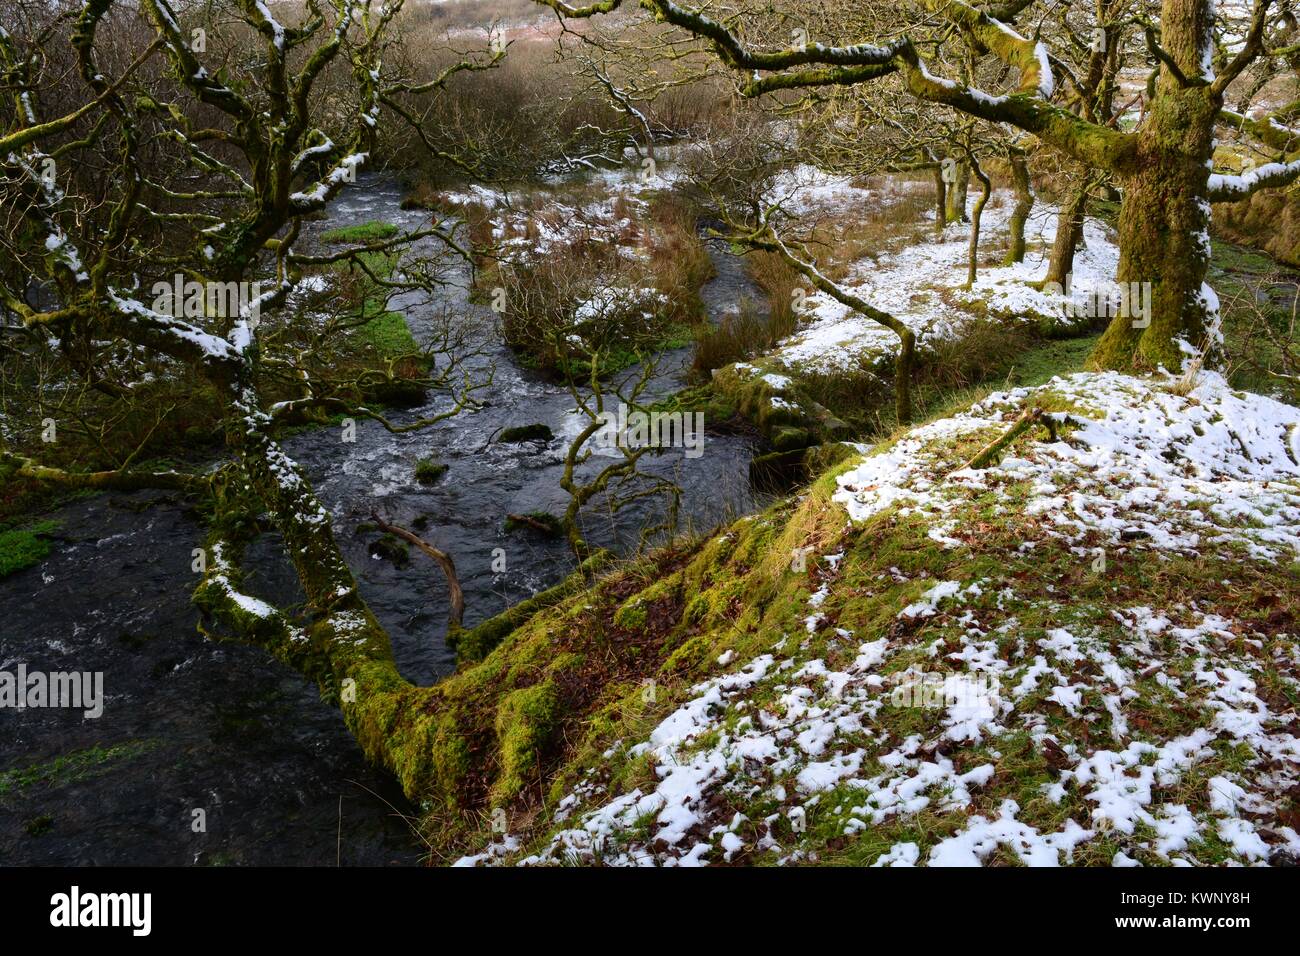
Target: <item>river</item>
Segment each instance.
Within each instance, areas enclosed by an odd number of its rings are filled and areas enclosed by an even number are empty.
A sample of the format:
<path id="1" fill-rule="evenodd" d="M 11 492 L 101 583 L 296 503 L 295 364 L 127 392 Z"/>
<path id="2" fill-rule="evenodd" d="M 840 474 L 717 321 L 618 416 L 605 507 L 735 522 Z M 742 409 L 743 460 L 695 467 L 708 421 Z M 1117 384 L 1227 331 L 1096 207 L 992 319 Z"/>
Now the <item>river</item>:
<path id="1" fill-rule="evenodd" d="M 0 582 L 0 669 L 103 672 L 105 711 L 97 719 L 64 709 L 0 711 L 0 864 L 415 865 L 423 850 L 404 818 L 417 814 L 386 775 L 366 765 L 336 710 L 322 703 L 314 686 L 255 647 L 209 641 L 196 630 L 191 552 L 202 543 L 203 527 L 175 495 L 146 492 L 86 497 L 56 510 L 55 547 L 46 561 Z M 371 555 L 377 533 L 357 530 L 375 510 L 394 523 L 421 526 L 420 535 L 454 556 L 465 591 L 467 626 L 483 620 L 562 578 L 575 564 L 564 544 L 529 533 L 505 532 L 508 512 L 561 511 L 568 498 L 558 485 L 567 441 L 584 424 L 568 391 L 521 367 L 498 341 L 485 339 L 478 368 L 496 367 L 486 406 L 418 432 L 393 436 L 375 422 L 359 421 L 354 443 L 344 443 L 334 426 L 301 432 L 284 442 L 287 451 L 305 468 L 332 517 L 336 533 L 365 598 L 391 635 L 399 668 L 412 681 L 428 685 L 455 669 L 443 639 L 447 617 L 446 586 L 434 565 L 417 552 L 405 569 Z M 703 531 L 763 504 L 748 487 L 749 438 L 710 434 L 698 459 L 674 450 L 654 459 L 651 468 L 673 475 L 682 488 L 682 521 Z M 342 196 L 316 231 L 375 219 L 417 227 L 428 215 L 399 209 L 401 193 L 393 179 L 376 175 Z M 248 552 L 246 590 L 274 603 L 293 604 L 302 595 L 273 535 L 265 535 Z M 417 338 L 427 338 L 444 307 L 468 317 L 487 315 L 467 301 L 462 270 L 437 302 L 407 295 L 395 301 Z M 710 248 L 718 274 L 700 291 L 709 313 L 716 317 L 746 296 L 760 299 L 738 260 L 719 247 Z M 583 525 L 589 541 L 627 550 L 651 512 L 649 504 L 612 515 L 591 507 Z M 662 396 L 683 385 L 689 349 L 662 355 L 652 391 Z M 502 427 L 540 422 L 552 427 L 556 440 L 505 445 L 488 440 Z M 428 455 L 450 466 L 438 483 L 424 487 L 413 480 L 415 460 Z M 406 422 L 446 405 L 436 395 L 427 404 L 392 416 Z M 29 781 L 4 777 L 4 768 L 45 767 Z"/>

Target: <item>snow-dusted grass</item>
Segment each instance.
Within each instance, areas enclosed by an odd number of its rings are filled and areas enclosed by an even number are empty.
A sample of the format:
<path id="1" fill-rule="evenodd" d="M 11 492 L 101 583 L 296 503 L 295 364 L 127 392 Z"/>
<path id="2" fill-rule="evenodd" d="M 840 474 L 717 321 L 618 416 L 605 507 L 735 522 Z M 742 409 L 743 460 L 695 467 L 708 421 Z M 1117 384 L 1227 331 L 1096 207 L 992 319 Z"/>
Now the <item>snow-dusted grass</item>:
<path id="1" fill-rule="evenodd" d="M 1237 550 L 1264 560 L 1295 560 L 1300 554 L 1300 468 L 1296 445 L 1300 410 L 1271 399 L 1232 391 L 1218 373 L 1203 372 L 1189 392 L 1181 379 L 1144 380 L 1112 372 L 1078 374 L 1054 380 L 1045 387 L 994 394 L 962 415 L 929 424 L 842 476 L 836 499 L 860 522 L 890 507 L 926 513 L 934 540 L 957 546 L 960 520 L 952 521 L 974 494 L 986 494 L 999 508 L 1045 518 L 1053 535 L 1075 546 L 1138 541 L 1142 547 L 1193 554 Z M 936 441 L 979 434 L 987 440 L 1006 430 L 1024 406 L 1039 402 L 1063 429 L 1062 441 L 1032 446 L 1027 454 L 1006 456 L 997 467 L 954 470 Z"/>
<path id="2" fill-rule="evenodd" d="M 1056 209 L 1041 203 L 1036 206 L 1027 231 L 1029 250 L 1024 261 L 1007 267 L 981 266 L 974 287 L 966 289 L 969 225 L 952 223 L 941 236 L 851 264 L 841 285 L 870 304 L 894 315 L 915 331 L 919 348 L 931 346 L 940 339 L 959 338 L 974 320 L 989 315 L 1027 325 L 1065 321 L 1067 296 L 1034 288 L 1046 276 L 1048 254 L 1055 233 Z M 888 358 L 897 352 L 898 339 L 890 330 L 820 292 L 808 298 L 807 323 L 772 353 L 773 358 L 791 368 L 825 373 L 847 370 Z M 1085 244 L 1077 251 L 1071 289 L 1103 288 L 1114 279 L 1119 253 L 1108 228 L 1093 219 L 1085 223 Z M 996 191 L 982 217 L 981 244 L 983 249 L 1004 242 L 1012 201 L 1009 193 Z"/>
<path id="3" fill-rule="evenodd" d="M 1172 380 L 1080 373 L 1038 388 L 993 395 L 963 414 L 918 428 L 819 482 L 799 506 L 740 523 L 702 551 L 683 621 L 690 638 L 662 670 L 661 697 L 633 720 L 601 723 L 532 829 L 495 840 L 463 863 L 686 865 L 733 862 L 846 862 L 875 865 L 1181 865 L 1277 863 L 1300 855 L 1294 788 L 1300 783 L 1300 746 L 1294 729 L 1299 680 L 1300 469 L 1293 446 L 1300 409 L 1233 391 L 1209 372 L 1189 391 Z M 960 467 L 1032 403 L 1056 413 L 1060 441 L 1042 432 L 1023 434 L 994 466 L 975 472 Z M 695 678 L 675 687 L 670 675 L 692 658 Z M 784 552 L 811 546 L 806 572 Z"/>
<path id="4" fill-rule="evenodd" d="M 643 174 L 640 166 L 627 166 L 513 194 L 476 187 L 464 192 L 440 194 L 439 204 L 464 207 L 473 241 L 493 249 L 480 264 L 477 292 L 503 314 L 502 330 L 509 346 L 546 371 L 569 370 L 585 378 L 589 362 L 598 361 L 604 372 L 614 372 L 636 361 L 639 350 L 676 348 L 690 341 L 690 330 L 700 317 L 699 288 L 713 266 L 696 233 L 693 212 L 668 188 L 675 179 L 670 171 Z"/>
<path id="5" fill-rule="evenodd" d="M 616 242 L 624 256 L 634 260 L 647 258 L 647 233 L 643 225 L 650 213 L 649 194 L 672 187 L 678 176 L 672 167 L 657 168 L 653 175 L 630 163 L 624 167 L 591 171 L 578 181 L 553 183 L 551 188 L 510 193 L 477 185 L 436 194 L 440 204 L 455 208 L 476 206 L 484 209 L 490 225 L 490 240 L 498 247 L 497 254 L 507 261 L 523 264 L 536 262 L 592 240 Z"/>
<path id="6" fill-rule="evenodd" d="M 934 187 L 928 182 L 897 178 L 882 177 L 867 183 L 859 183 L 849 176 L 828 172 L 808 164 L 799 164 L 776 175 L 765 195 L 765 202 L 779 206 L 789 215 L 805 217 L 844 214 L 860 217 L 864 210 L 880 210 L 896 205 L 906 197 L 921 192 L 930 192 Z"/>

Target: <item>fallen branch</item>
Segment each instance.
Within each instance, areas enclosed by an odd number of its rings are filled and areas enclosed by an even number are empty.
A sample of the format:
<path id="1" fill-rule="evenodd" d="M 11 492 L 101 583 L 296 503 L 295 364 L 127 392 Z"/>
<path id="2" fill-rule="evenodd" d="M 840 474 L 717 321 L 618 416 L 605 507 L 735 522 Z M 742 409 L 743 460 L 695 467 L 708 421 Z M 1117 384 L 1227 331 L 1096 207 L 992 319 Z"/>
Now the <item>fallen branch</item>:
<path id="1" fill-rule="evenodd" d="M 1039 407 L 1034 407 L 1023 411 L 1004 434 L 986 446 L 958 470 L 979 469 L 987 467 L 1000 458 L 1000 454 L 1021 435 L 1040 424 L 1047 429 L 1052 440 L 1057 441 L 1057 434 L 1054 420 Z"/>
<path id="2" fill-rule="evenodd" d="M 383 531 L 398 537 L 421 550 L 439 564 L 448 582 L 450 603 L 448 634 L 449 640 L 454 640 L 453 635 L 457 635 L 463 630 L 464 594 L 451 556 L 425 541 L 410 531 L 385 521 L 373 512 L 371 516 L 374 523 Z"/>
<path id="3" fill-rule="evenodd" d="M 11 471 L 12 476 L 75 489 L 129 491 L 156 489 L 195 492 L 211 486 L 210 477 L 173 471 L 155 472 L 116 470 L 93 472 L 73 472 L 41 465 L 24 456 L 3 453 L 0 457 L 0 469 Z"/>
<path id="4" fill-rule="evenodd" d="M 509 513 L 506 520 L 528 526 L 548 536 L 556 536 L 558 528 L 554 525 L 550 525 L 529 515 L 523 514 Z"/>

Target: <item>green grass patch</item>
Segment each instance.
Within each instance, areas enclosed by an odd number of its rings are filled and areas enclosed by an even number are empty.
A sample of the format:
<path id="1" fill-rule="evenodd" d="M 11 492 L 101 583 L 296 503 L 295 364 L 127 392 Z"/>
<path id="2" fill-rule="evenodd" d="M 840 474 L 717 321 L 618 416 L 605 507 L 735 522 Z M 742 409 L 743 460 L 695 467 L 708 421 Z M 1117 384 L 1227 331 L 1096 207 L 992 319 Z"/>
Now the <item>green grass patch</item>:
<path id="1" fill-rule="evenodd" d="M 49 541 L 44 537 L 58 526 L 54 521 L 46 521 L 25 529 L 0 528 L 0 578 L 35 565 L 47 557 L 51 549 Z"/>
<path id="2" fill-rule="evenodd" d="M 321 240 L 327 243 L 338 244 L 357 244 L 375 242 L 394 237 L 399 231 L 398 227 L 391 223 L 379 221 L 369 221 L 364 223 L 329 230 L 321 234 Z"/>
<path id="3" fill-rule="evenodd" d="M 60 787 L 109 772 L 113 766 L 138 757 L 159 747 L 159 741 L 144 739 L 106 746 L 97 745 L 58 756 L 46 762 L 15 768 L 0 772 L 0 798 L 37 786 L 52 788 Z"/>
<path id="4" fill-rule="evenodd" d="M 386 310 L 355 330 L 359 340 L 387 357 L 399 357 L 418 353 L 420 349 L 402 314 Z"/>
<path id="5" fill-rule="evenodd" d="M 418 355 L 422 352 L 403 315 L 388 308 L 388 303 L 393 291 L 370 279 L 370 274 L 381 280 L 387 279 L 396 267 L 399 256 L 390 253 L 373 252 L 360 254 L 359 259 L 367 272 L 346 263 L 335 267 L 341 274 L 353 270 L 361 276 L 362 288 L 359 317 L 369 319 L 351 333 L 359 343 L 387 359 Z"/>

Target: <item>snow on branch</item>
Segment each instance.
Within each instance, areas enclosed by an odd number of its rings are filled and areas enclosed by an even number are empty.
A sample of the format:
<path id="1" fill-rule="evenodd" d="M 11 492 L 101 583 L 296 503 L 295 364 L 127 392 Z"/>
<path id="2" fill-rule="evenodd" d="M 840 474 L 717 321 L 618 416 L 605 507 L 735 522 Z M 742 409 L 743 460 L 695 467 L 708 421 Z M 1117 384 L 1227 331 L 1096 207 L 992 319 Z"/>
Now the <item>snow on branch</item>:
<path id="1" fill-rule="evenodd" d="M 347 154 L 328 174 L 309 189 L 293 193 L 289 198 L 292 207 L 298 212 L 309 212 L 322 208 L 331 197 L 346 183 L 355 182 L 357 169 L 369 160 L 369 152 Z"/>
<path id="2" fill-rule="evenodd" d="M 241 362 L 240 350 L 223 337 L 209 333 L 194 325 L 176 317 L 155 310 L 133 298 L 125 297 L 110 289 L 107 298 L 122 321 L 124 334 L 134 341 L 155 347 L 172 356 L 216 366 Z"/>
<path id="3" fill-rule="evenodd" d="M 1226 202 L 1245 198 L 1263 189 L 1288 185 L 1300 178 L 1300 159 L 1287 163 L 1269 163 L 1239 175 L 1211 174 L 1208 182 L 1209 198 L 1211 202 Z"/>

